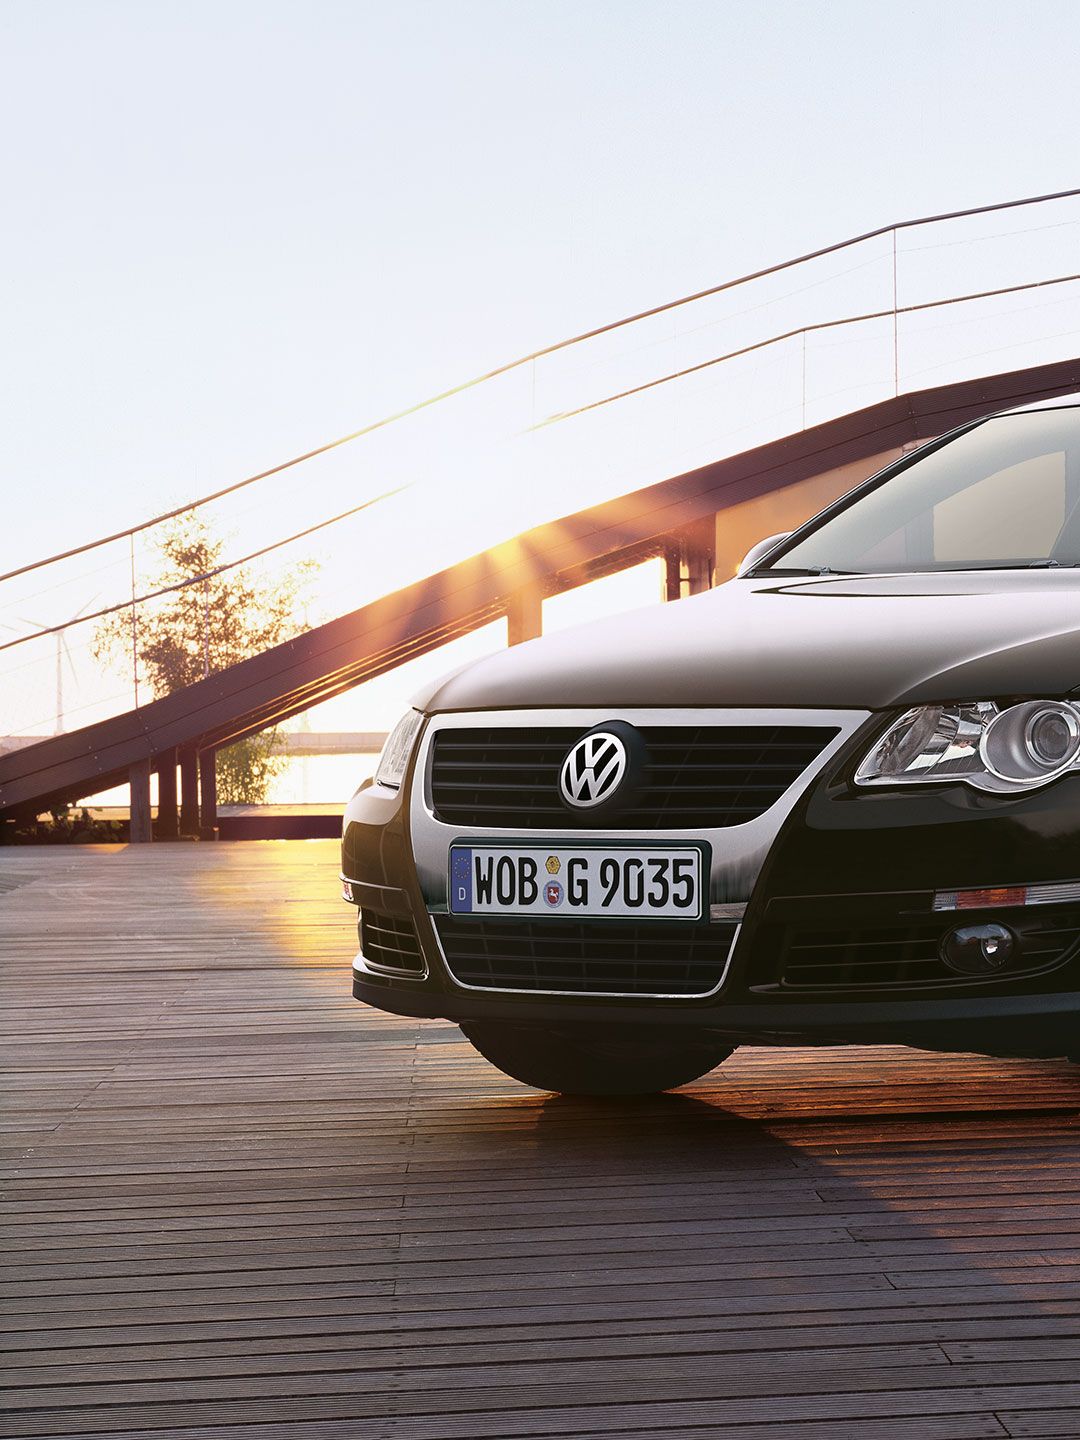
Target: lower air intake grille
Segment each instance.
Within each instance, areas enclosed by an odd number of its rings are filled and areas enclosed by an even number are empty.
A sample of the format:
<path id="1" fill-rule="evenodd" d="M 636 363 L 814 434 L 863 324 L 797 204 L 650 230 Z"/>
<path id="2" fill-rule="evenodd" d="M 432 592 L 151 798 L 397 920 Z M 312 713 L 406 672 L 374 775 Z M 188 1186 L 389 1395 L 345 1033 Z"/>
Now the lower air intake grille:
<path id="1" fill-rule="evenodd" d="M 885 988 L 910 990 L 943 985 L 999 984 L 1054 966 L 1080 944 L 1080 912 L 1028 910 L 951 913 L 881 925 L 867 924 L 830 927 L 789 926 L 782 939 L 781 988 L 788 991 L 815 992 L 867 991 Z M 947 967 L 939 956 L 939 944 L 946 933 L 959 925 L 977 923 L 987 920 L 999 921 L 1013 929 L 1021 943 L 1020 953 L 1001 971 L 983 976 L 965 976 Z"/>
<path id="2" fill-rule="evenodd" d="M 365 960 L 371 965 L 385 969 L 415 975 L 423 975 L 426 969 L 415 924 L 410 918 L 386 914 L 363 907 L 360 913 L 360 947 Z"/>
<path id="3" fill-rule="evenodd" d="M 666 829 L 734 826 L 756 818 L 777 802 L 836 735 L 836 728 L 821 726 L 668 726 L 640 728 L 649 755 L 643 785 L 634 807 L 619 814 L 619 829 Z M 447 823 L 472 827 L 563 828 L 572 821 L 577 828 L 611 828 L 611 817 L 601 820 L 570 811 L 559 799 L 559 771 L 569 748 L 586 731 L 576 727 L 526 727 L 445 728 L 435 734 L 431 772 L 432 801 L 438 818 Z"/>
<path id="4" fill-rule="evenodd" d="M 458 982 L 483 989 L 606 995 L 689 997 L 706 994 L 719 987 L 735 933 L 735 925 L 684 922 L 580 921 L 477 918 L 441 915 L 433 917 L 449 969 Z"/>

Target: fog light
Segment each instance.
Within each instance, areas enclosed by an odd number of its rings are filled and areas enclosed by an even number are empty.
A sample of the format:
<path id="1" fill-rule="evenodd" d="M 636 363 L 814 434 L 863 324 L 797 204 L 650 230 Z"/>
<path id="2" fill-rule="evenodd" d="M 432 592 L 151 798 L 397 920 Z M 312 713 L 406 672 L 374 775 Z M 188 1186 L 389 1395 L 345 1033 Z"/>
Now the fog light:
<path id="1" fill-rule="evenodd" d="M 967 974 L 992 974 L 1005 968 L 1017 949 L 1017 939 L 1013 932 L 1005 926 L 996 922 L 957 928 L 947 933 L 941 942 L 940 955 L 945 964 L 954 971 Z"/>

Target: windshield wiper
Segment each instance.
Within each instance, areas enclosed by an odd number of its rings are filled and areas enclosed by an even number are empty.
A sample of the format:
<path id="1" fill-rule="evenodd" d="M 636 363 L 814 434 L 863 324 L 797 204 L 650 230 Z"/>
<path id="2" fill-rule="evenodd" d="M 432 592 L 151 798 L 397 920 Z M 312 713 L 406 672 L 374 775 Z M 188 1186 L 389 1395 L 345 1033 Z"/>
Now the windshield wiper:
<path id="1" fill-rule="evenodd" d="M 801 568 L 770 567 L 760 573 L 764 575 L 773 575 L 787 577 L 826 577 L 831 576 L 842 577 L 862 575 L 866 573 L 847 570 L 838 570 L 826 565 Z"/>
<path id="2" fill-rule="evenodd" d="M 951 567 L 936 573 L 958 573 L 962 571 L 977 573 L 1012 571 L 1031 569 L 1080 568 L 1080 562 L 1074 561 L 1063 562 L 1055 560 L 1038 559 L 1033 561 L 998 564 L 971 565 L 960 567 Z"/>

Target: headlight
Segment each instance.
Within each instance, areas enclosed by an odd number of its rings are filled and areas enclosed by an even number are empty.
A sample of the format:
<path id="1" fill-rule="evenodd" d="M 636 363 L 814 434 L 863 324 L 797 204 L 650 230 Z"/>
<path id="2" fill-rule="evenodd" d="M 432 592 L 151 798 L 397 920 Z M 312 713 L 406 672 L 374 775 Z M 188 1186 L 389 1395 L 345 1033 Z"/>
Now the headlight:
<path id="1" fill-rule="evenodd" d="M 399 721 L 389 735 L 380 754 L 375 774 L 375 782 L 393 789 L 400 788 L 423 718 L 422 713 L 411 709 Z"/>
<path id="2" fill-rule="evenodd" d="M 984 791 L 1006 793 L 1027 790 L 1048 783 L 1070 770 L 1080 770 L 1080 706 L 1057 700 L 1031 700 L 1005 707 L 987 701 L 953 706 L 926 706 L 907 711 L 882 737 L 858 767 L 854 781 L 860 786 L 872 786 L 964 782 Z"/>

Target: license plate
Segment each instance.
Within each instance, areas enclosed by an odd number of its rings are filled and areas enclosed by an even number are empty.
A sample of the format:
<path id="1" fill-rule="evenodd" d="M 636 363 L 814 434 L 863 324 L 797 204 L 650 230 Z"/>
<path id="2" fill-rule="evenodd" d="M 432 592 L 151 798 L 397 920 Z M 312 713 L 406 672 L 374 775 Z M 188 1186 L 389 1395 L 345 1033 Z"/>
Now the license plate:
<path id="1" fill-rule="evenodd" d="M 556 846 L 451 846 L 450 854 L 449 898 L 451 913 L 582 918 L 627 918 L 700 919 L 702 915 L 702 851 L 698 846 L 610 848 L 560 845 Z"/>

